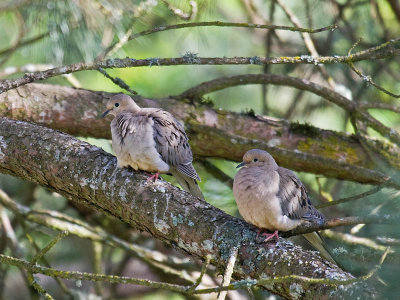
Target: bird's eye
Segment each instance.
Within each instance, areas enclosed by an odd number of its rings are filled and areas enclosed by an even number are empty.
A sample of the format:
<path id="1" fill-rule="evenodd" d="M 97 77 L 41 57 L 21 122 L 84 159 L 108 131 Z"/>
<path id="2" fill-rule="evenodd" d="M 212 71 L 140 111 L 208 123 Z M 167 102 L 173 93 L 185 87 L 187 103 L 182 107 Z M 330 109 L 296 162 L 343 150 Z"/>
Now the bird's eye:
<path id="1" fill-rule="evenodd" d="M 119 103 L 115 103 L 115 107 L 119 107 Z"/>
<path id="2" fill-rule="evenodd" d="M 258 160 L 259 159 L 255 158 L 254 157 L 253 162 L 257 162 Z"/>

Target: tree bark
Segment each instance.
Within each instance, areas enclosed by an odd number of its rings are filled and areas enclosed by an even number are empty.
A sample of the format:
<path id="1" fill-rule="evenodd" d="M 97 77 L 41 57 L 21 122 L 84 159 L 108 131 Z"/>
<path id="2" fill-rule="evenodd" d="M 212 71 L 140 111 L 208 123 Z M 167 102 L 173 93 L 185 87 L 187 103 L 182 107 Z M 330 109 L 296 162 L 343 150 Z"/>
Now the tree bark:
<path id="1" fill-rule="evenodd" d="M 233 275 L 235 279 L 257 279 L 274 278 L 287 275 L 300 275 L 312 278 L 323 278 L 331 280 L 346 280 L 354 278 L 349 274 L 321 259 L 315 252 L 307 251 L 282 239 L 280 243 L 255 243 L 256 231 L 246 223 L 225 213 L 218 209 L 163 181 L 148 183 L 144 174 L 127 169 L 116 169 L 116 158 L 96 147 L 78 140 L 67 134 L 31 123 L 0 118 L 0 171 L 34 182 L 53 190 L 80 204 L 93 207 L 97 210 L 117 218 L 140 230 L 146 231 L 156 238 L 176 246 L 191 255 L 203 258 L 207 255 L 211 255 L 213 264 L 222 269 L 226 266 L 232 247 L 239 247 L 237 262 Z M 290 299 L 305 298 L 321 299 L 334 296 L 348 298 L 358 294 L 364 299 L 372 297 L 371 291 L 363 281 L 339 287 L 325 283 L 314 283 L 291 279 L 287 281 L 266 284 L 262 286 L 274 293 Z"/>
<path id="2" fill-rule="evenodd" d="M 193 104 L 171 98 L 155 99 L 147 99 L 140 97 L 134 97 L 139 104 L 146 107 L 161 107 L 171 112 L 179 119 L 184 121 L 194 154 L 203 157 L 218 157 L 239 162 L 247 150 L 254 148 L 264 149 L 270 152 L 282 166 L 299 171 L 303 171 L 362 183 L 381 184 L 391 175 L 400 169 L 400 150 L 396 145 L 366 137 L 358 137 L 333 131 L 320 129 L 315 127 L 262 116 L 235 113 L 214 109 L 210 106 Z M 31 121 L 78 136 L 90 136 L 100 138 L 110 138 L 109 119 L 99 119 L 106 102 L 113 94 L 46 84 L 29 84 L 7 92 L 0 95 L 0 115 L 14 119 Z"/>

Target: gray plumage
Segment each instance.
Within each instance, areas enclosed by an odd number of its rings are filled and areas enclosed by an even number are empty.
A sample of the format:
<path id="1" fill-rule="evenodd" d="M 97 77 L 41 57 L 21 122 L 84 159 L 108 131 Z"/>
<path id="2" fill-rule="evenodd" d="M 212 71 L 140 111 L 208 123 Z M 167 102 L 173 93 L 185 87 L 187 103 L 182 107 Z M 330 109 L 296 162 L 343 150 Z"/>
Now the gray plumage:
<path id="1" fill-rule="evenodd" d="M 274 159 L 268 152 L 262 150 L 254 149 L 245 153 L 242 163 L 238 166 L 242 167 L 238 172 L 234 178 L 233 191 L 239 211 L 243 218 L 248 222 L 260 228 L 266 229 L 270 231 L 288 231 L 298 226 L 304 221 L 317 223 L 322 225 L 325 221 L 325 217 L 312 205 L 305 187 L 296 175 L 290 170 L 278 166 Z M 325 248 L 322 240 L 318 233 L 315 232 L 303 235 L 324 257 L 334 263 L 334 261 L 331 256 Z"/>
<path id="2" fill-rule="evenodd" d="M 168 173 L 172 174 L 183 188 L 197 197 L 205 199 L 197 183 L 200 179 L 192 164 L 193 157 L 184 128 L 170 113 L 157 108 L 140 108 L 131 97 L 123 94 L 119 94 L 111 98 L 107 105 L 107 111 L 103 113 L 103 117 L 109 114 L 116 116 L 111 123 L 112 143 L 113 149 L 117 157 L 117 163 L 120 168 L 129 166 L 136 170 L 140 170 L 158 173 Z"/>

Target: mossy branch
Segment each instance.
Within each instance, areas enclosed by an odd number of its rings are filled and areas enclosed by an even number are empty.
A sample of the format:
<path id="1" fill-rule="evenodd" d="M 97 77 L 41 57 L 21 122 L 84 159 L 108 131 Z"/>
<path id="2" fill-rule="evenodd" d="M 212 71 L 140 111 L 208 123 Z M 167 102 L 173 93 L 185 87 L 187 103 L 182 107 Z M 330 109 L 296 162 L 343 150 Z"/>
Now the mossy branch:
<path id="1" fill-rule="evenodd" d="M 361 136 L 356 137 L 346 134 L 317 128 L 307 124 L 291 123 L 285 120 L 246 114 L 241 114 L 214 109 L 206 105 L 193 105 L 172 98 L 160 99 L 146 99 L 135 97 L 136 101 L 143 107 L 160 107 L 173 113 L 176 117 L 184 122 L 194 154 L 200 158 L 215 157 L 236 161 L 240 161 L 247 150 L 257 148 L 269 151 L 281 166 L 295 170 L 364 183 L 381 184 L 387 181 L 388 177 L 397 174 L 400 167 L 400 148 L 390 143 Z M 30 84 L 0 95 L 0 115 L 16 119 L 36 122 L 74 135 L 101 138 L 110 138 L 109 120 L 99 118 L 107 101 L 113 94 L 45 84 Z M 363 144 L 371 145 L 374 149 L 374 159 L 371 159 Z"/>

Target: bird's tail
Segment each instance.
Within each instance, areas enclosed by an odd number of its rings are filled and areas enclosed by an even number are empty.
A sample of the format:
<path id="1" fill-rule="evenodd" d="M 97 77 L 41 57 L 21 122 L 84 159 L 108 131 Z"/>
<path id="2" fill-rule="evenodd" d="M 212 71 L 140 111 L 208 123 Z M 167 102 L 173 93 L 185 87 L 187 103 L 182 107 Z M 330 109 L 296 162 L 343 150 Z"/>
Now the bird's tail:
<path id="1" fill-rule="evenodd" d="M 318 232 L 310 232 L 312 233 L 303 234 L 303 237 L 316 249 L 321 253 L 321 257 L 322 256 L 329 261 L 335 264 L 337 264 L 337 262 L 333 259 L 331 255 L 327 249 L 324 245 L 325 244 Z"/>
<path id="2" fill-rule="evenodd" d="M 171 173 L 184 190 L 187 191 L 193 195 L 203 200 L 205 199 L 204 196 L 199 187 L 196 180 L 190 177 L 183 174 L 176 170 L 170 170 Z"/>

